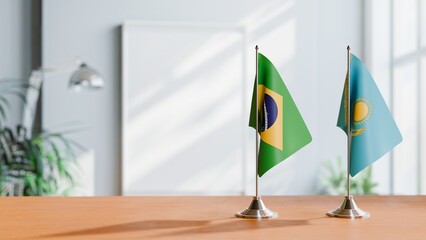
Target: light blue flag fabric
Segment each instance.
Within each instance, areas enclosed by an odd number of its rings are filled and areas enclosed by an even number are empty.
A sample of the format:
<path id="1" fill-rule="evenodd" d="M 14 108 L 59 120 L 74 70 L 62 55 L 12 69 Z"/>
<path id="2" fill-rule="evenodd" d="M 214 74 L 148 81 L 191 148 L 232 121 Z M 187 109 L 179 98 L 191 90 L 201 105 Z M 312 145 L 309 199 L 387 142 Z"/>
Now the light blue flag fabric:
<path id="1" fill-rule="evenodd" d="M 350 54 L 350 80 L 351 84 L 350 89 L 351 123 L 351 132 L 350 175 L 354 176 L 368 166 L 388 152 L 402 141 L 402 136 L 376 84 L 365 66 L 355 55 Z M 337 125 L 339 127 L 347 133 L 347 78 L 346 80 L 344 90 L 342 97 L 339 115 Z"/>

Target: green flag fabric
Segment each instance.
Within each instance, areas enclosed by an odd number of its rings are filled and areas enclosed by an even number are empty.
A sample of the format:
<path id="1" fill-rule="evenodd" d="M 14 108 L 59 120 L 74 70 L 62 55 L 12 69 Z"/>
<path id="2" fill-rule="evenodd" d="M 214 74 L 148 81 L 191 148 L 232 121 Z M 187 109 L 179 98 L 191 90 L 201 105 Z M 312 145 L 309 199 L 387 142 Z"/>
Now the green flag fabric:
<path id="1" fill-rule="evenodd" d="M 368 166 L 381 157 L 402 141 L 402 136 L 377 86 L 364 64 L 354 55 L 350 53 L 350 93 L 351 121 L 349 121 L 351 129 L 350 175 L 354 176 Z M 342 96 L 340 110 L 337 124 L 347 135 L 347 110 L 348 104 L 347 78 Z"/>
<path id="2" fill-rule="evenodd" d="M 306 145 L 311 142 L 312 138 L 308 129 L 291 96 L 274 65 L 263 55 L 258 52 L 258 107 L 256 107 L 256 82 L 253 92 L 249 124 L 252 127 L 256 129 L 256 112 L 258 115 L 258 131 L 261 139 L 260 143 L 258 161 L 258 173 L 260 177 L 270 169 Z"/>

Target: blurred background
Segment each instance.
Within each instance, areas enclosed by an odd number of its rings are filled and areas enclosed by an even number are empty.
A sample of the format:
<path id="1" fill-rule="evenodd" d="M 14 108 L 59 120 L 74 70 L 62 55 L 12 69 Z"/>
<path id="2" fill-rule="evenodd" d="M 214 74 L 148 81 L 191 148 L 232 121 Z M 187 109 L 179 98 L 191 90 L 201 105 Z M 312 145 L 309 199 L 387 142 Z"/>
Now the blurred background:
<path id="1" fill-rule="evenodd" d="M 272 61 L 277 68 L 304 118 L 313 138 L 311 143 L 264 175 L 260 180 L 260 194 L 265 195 L 341 194 L 344 190 L 346 162 L 346 136 L 336 125 L 346 69 L 346 46 L 350 45 L 354 54 L 364 61 L 380 89 L 403 135 L 403 142 L 354 179 L 353 188 L 356 194 L 426 194 L 426 164 L 422 161 L 425 157 L 426 129 L 423 124 L 426 119 L 426 2 L 422 0 L 355 0 L 349 1 L 327 0 L 323 1 L 307 0 L 235 0 L 231 1 L 161 0 L 0 0 L 0 67 L 1 155 L 2 195 L 252 195 L 254 191 L 255 168 L 254 131 L 248 127 L 248 114 L 255 72 L 255 44 L 259 45 L 260 51 Z M 75 59 L 83 60 L 90 68 L 89 82 L 83 82 L 81 91 L 75 91 L 73 80 L 87 68 Z M 90 89 L 92 80 L 105 83 Z"/>

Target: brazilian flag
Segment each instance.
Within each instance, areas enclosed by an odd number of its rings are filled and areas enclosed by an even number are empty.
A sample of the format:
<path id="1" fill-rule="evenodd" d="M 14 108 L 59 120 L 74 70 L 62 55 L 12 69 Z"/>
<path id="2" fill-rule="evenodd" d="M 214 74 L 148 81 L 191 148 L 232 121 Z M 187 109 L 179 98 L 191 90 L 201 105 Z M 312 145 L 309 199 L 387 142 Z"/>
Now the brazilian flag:
<path id="1" fill-rule="evenodd" d="M 256 85 L 254 88 L 250 115 L 249 126 L 256 128 L 256 113 L 259 114 L 258 121 L 258 129 L 261 139 L 260 143 L 258 161 L 258 174 L 261 176 L 273 167 L 306 145 L 311 142 L 312 138 L 309 131 L 290 94 L 274 65 L 263 55 L 258 52 L 258 107 L 256 107 Z"/>
<path id="2" fill-rule="evenodd" d="M 340 110 L 337 125 L 351 137 L 350 156 L 350 175 L 354 176 L 381 157 L 402 141 L 402 136 L 378 88 L 369 72 L 362 62 L 355 55 L 350 54 L 350 116 L 350 133 L 347 132 L 348 128 L 348 118 L 347 114 L 348 110 L 348 99 L 347 78 L 342 96 Z"/>

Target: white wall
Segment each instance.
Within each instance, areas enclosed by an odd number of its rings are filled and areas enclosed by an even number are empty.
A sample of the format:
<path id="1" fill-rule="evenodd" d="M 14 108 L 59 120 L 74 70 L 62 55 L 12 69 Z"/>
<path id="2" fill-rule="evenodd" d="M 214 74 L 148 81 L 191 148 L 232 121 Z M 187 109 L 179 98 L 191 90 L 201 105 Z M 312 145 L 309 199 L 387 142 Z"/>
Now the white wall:
<path id="1" fill-rule="evenodd" d="M 391 65 L 389 64 L 391 57 L 390 19 L 391 1 L 389 0 L 379 0 L 375 1 L 368 1 L 364 7 L 366 12 L 366 21 L 369 23 L 365 25 L 365 59 L 367 64 L 370 68 L 371 73 L 375 80 L 384 98 L 388 105 L 392 110 L 390 103 L 392 94 L 391 87 Z M 374 181 L 378 182 L 377 192 L 380 194 L 393 194 L 393 187 L 392 180 L 394 176 L 391 174 L 392 170 L 392 165 L 389 152 L 385 155 L 373 165 L 373 171 Z"/>
<path id="2" fill-rule="evenodd" d="M 27 80 L 31 71 L 31 49 L 30 0 L 0 0 L 0 79 L 7 78 Z M 22 110 L 22 104 L 15 98 L 11 98 L 12 106 L 7 123 L 8 126 L 15 126 L 15 124 L 20 122 Z"/>
<path id="3" fill-rule="evenodd" d="M 246 25 L 248 29 L 249 45 L 260 44 L 262 52 L 272 60 L 281 73 L 313 136 L 313 142 L 292 157 L 273 169 L 261 179 L 261 194 L 311 194 L 315 193 L 321 162 L 330 159 L 334 159 L 337 155 L 344 156 L 345 148 L 345 136 L 335 125 L 346 68 L 346 46 L 350 44 L 354 52 L 362 57 L 362 1 L 347 1 L 329 0 L 325 1 L 305 0 L 262 1 L 258 0 L 242 1 L 207 1 L 185 0 L 180 1 L 164 0 L 156 1 L 124 0 L 105 0 L 101 1 L 89 0 L 44 0 L 43 5 L 43 61 L 45 65 L 54 66 L 71 62 L 76 56 L 80 56 L 103 74 L 106 80 L 106 87 L 102 91 L 77 94 L 66 89 L 67 83 L 66 74 L 45 82 L 43 100 L 43 126 L 48 127 L 57 126 L 72 121 L 79 121 L 89 127 L 86 131 L 75 134 L 74 138 L 89 149 L 95 159 L 94 184 L 96 195 L 114 195 L 120 193 L 120 102 L 121 60 L 120 25 L 126 20 L 221 22 Z M 253 61 L 251 61 L 253 72 L 246 81 L 252 81 L 254 72 Z M 247 189 L 253 189 L 253 185 L 249 185 Z M 254 59 L 254 53 L 248 59 Z"/>
<path id="4" fill-rule="evenodd" d="M 398 195 L 407 194 L 425 194 L 426 186 L 425 178 L 426 166 L 423 162 L 425 158 L 424 143 L 426 136 L 425 128 L 423 126 L 426 113 L 424 106 L 425 101 L 423 97 L 426 92 L 426 86 L 424 80 L 426 69 L 426 65 L 422 67 L 421 62 L 426 56 L 421 50 L 423 37 L 419 24 L 421 19 L 425 19 L 426 11 L 418 10 L 417 3 L 426 5 L 426 1 L 406 1 L 378 0 L 366 2 L 367 19 L 369 23 L 365 28 L 366 46 L 366 51 L 371 72 L 392 112 L 403 137 L 403 141 L 393 149 L 392 154 L 388 153 L 373 165 L 373 173 L 375 180 L 379 183 L 378 192 L 382 194 L 394 194 Z"/>
<path id="5" fill-rule="evenodd" d="M 351 52 L 363 59 L 364 52 L 363 35 L 363 1 L 342 1 L 334 0 L 332 1 L 322 1 L 318 9 L 319 15 L 318 19 L 317 38 L 317 43 L 316 47 L 317 51 L 316 61 L 317 73 L 316 79 L 318 96 L 317 97 L 317 113 L 316 117 L 318 133 L 317 140 L 317 159 L 321 161 L 328 160 L 335 160 L 339 155 L 346 162 L 346 134 L 340 129 L 336 127 L 339 107 L 343 90 L 344 79 L 346 74 L 347 45 L 351 46 Z"/>

